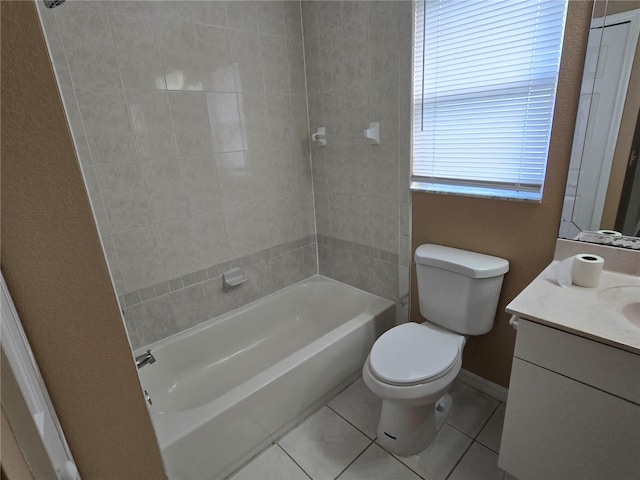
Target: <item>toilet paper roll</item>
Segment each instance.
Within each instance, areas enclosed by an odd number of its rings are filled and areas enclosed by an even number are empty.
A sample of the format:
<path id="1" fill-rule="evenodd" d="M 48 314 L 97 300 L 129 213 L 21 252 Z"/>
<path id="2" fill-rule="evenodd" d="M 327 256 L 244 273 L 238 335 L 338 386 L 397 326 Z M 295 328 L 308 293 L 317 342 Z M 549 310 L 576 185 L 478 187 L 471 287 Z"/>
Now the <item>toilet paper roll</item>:
<path id="1" fill-rule="evenodd" d="M 592 288 L 598 286 L 600 277 L 604 263 L 604 259 L 599 256 L 591 254 L 579 254 L 574 257 L 574 260 L 572 270 L 572 283 L 578 286 Z"/>
<path id="2" fill-rule="evenodd" d="M 617 231 L 611 230 L 597 230 L 595 233 L 612 236 L 622 236 L 622 233 Z"/>

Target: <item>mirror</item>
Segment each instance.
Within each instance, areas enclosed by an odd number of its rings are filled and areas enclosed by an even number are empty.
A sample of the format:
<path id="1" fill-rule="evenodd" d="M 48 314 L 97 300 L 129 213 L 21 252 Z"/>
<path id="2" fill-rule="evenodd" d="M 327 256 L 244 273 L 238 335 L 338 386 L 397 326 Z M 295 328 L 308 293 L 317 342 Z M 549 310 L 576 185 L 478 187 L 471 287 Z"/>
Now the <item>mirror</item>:
<path id="1" fill-rule="evenodd" d="M 640 52 L 638 41 L 640 30 L 640 0 L 611 2 L 595 0 L 582 83 L 581 93 L 559 237 L 636 248 L 640 248 L 640 192 L 640 169 L 637 165 L 640 148 Z"/>

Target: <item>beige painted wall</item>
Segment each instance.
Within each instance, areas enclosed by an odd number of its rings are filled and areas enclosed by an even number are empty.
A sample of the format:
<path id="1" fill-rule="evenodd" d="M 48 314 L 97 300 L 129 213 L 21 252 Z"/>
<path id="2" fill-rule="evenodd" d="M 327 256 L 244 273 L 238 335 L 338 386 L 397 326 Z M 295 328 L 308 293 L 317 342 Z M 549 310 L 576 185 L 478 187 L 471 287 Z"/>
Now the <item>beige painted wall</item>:
<path id="1" fill-rule="evenodd" d="M 504 308 L 552 259 L 558 231 L 575 123 L 592 2 L 572 1 L 569 6 L 554 119 L 543 199 L 540 204 L 413 192 L 412 197 L 412 248 L 424 243 L 435 243 L 503 257 L 510 261 L 510 271 L 505 278 L 494 327 L 489 334 L 469 339 L 464 351 L 463 368 L 503 386 L 508 386 L 516 332 L 508 325 Z M 423 321 L 419 313 L 414 267 L 413 266 L 411 299 L 413 321 Z"/>
<path id="2" fill-rule="evenodd" d="M 2 167 L 1 174 L 1 267 L 30 343 L 82 477 L 89 479 L 165 478 L 159 450 L 143 398 L 126 334 L 108 272 L 41 30 L 33 1 L 1 1 L 1 20 Z"/>

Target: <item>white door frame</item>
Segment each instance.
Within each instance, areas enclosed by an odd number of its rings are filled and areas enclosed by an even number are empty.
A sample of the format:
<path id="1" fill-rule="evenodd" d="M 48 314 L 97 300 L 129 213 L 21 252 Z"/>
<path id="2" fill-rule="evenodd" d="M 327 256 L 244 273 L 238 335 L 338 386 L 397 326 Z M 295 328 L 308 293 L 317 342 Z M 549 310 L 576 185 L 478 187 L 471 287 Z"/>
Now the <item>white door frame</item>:
<path id="1" fill-rule="evenodd" d="M 58 479 L 63 480 L 81 480 L 65 437 L 24 331 L 3 276 L 0 270 L 0 343 L 15 377 L 43 444 Z"/>

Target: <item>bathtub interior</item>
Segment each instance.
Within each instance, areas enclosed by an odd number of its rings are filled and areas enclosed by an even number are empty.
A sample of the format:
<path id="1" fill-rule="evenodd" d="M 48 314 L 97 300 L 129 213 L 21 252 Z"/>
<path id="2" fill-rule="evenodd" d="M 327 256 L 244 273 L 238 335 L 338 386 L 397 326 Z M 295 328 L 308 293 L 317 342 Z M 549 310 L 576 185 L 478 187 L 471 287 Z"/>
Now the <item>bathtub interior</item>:
<path id="1" fill-rule="evenodd" d="M 357 289 L 317 275 L 246 306 L 150 346 L 157 362 L 140 370 L 141 381 L 153 400 L 152 411 L 161 412 L 183 411 L 201 406 L 217 398 L 258 374 L 269 366 L 273 365 L 353 318 L 372 310 L 372 300 L 381 300 Z"/>

